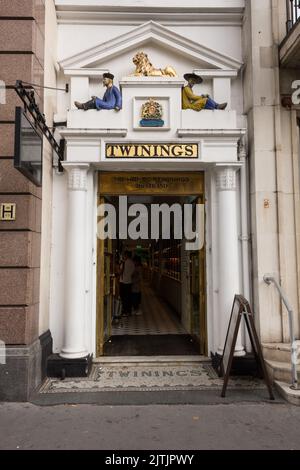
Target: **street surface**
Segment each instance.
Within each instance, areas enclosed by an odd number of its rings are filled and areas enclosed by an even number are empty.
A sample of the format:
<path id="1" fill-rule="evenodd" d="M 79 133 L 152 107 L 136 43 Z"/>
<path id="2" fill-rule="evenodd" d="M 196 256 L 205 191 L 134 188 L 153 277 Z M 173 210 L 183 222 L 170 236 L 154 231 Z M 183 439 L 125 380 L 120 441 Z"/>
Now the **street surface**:
<path id="1" fill-rule="evenodd" d="M 105 406 L 80 404 L 74 405 L 38 406 L 32 404 L 0 403 L 0 449 L 77 449 L 122 450 L 225 450 L 232 449 L 271 450 L 300 450 L 300 408 L 284 403 L 258 402 L 260 403 L 249 403 L 202 405 Z"/>

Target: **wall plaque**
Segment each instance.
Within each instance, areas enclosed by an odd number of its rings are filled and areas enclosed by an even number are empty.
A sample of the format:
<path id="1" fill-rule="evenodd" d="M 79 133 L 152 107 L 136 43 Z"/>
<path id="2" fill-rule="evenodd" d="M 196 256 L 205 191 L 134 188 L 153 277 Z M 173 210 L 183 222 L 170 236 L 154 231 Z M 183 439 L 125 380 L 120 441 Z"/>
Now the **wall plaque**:
<path id="1" fill-rule="evenodd" d="M 0 220 L 3 221 L 15 221 L 16 219 L 16 204 L 14 203 L 2 203 L 0 206 Z"/>
<path id="2" fill-rule="evenodd" d="M 165 143 L 161 144 L 149 143 L 129 143 L 125 144 L 111 143 L 110 144 L 106 144 L 105 153 L 106 158 L 139 158 L 143 159 L 156 158 L 174 158 L 195 159 L 199 157 L 198 144 L 194 143 Z"/>

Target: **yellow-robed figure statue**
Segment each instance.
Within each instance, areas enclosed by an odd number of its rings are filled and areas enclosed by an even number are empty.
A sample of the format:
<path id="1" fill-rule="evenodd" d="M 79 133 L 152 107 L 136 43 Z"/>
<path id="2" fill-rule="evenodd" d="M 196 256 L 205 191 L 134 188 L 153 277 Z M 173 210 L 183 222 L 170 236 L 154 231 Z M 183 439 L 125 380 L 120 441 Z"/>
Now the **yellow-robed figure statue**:
<path id="1" fill-rule="evenodd" d="M 227 103 L 218 104 L 208 95 L 202 95 L 198 96 L 193 93 L 192 89 L 195 84 L 200 84 L 204 81 L 201 77 L 195 74 L 185 74 L 184 77 L 188 84 L 183 88 L 182 95 L 182 109 L 191 109 L 196 111 L 200 111 L 204 109 L 209 110 L 223 110 L 227 108 Z"/>

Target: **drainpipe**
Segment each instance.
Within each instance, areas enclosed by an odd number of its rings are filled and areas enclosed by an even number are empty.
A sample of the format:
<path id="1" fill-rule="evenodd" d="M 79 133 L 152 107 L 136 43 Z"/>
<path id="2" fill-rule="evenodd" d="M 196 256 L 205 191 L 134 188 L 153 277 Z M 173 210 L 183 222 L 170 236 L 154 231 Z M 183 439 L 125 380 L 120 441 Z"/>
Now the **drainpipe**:
<path id="1" fill-rule="evenodd" d="M 249 257 L 249 245 L 251 241 L 249 230 L 249 223 L 248 216 L 249 212 L 248 183 L 248 156 L 244 136 L 239 143 L 239 158 L 242 163 L 240 172 L 241 184 L 241 234 L 240 239 L 242 246 L 242 260 L 243 282 L 243 293 L 249 302 L 251 302 L 251 298 L 250 275 L 251 265 Z M 252 351 L 251 343 L 245 328 L 245 345 L 247 353 Z"/>
<path id="2" fill-rule="evenodd" d="M 291 4 L 291 0 L 286 0 L 286 5 L 287 19 L 286 24 L 287 34 L 289 33 L 293 25 L 292 17 Z"/>
<path id="3" fill-rule="evenodd" d="M 275 95 L 274 110 L 274 123 L 275 145 L 276 188 L 277 200 L 277 219 L 278 237 L 277 246 L 278 244 L 279 274 L 281 279 L 281 257 L 280 228 L 282 227 L 280 211 L 281 203 L 281 197 L 279 192 L 280 162 L 282 151 L 282 141 L 281 118 L 280 82 L 279 63 L 279 53 L 277 56 L 277 62 L 274 66 Z M 278 0 L 272 0 L 271 14 L 273 47 L 276 47 L 278 52 L 279 39 L 278 20 Z M 282 319 L 282 336 L 284 343 L 286 339 L 285 332 L 284 319 L 282 313 L 282 302 L 280 308 L 280 312 Z"/>

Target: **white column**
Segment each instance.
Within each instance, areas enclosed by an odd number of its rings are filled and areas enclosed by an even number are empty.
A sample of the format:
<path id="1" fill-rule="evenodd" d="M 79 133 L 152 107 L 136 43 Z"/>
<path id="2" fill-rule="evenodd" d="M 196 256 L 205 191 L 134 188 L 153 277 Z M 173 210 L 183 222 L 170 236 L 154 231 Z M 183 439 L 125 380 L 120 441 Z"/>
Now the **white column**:
<path id="1" fill-rule="evenodd" d="M 85 320 L 84 322 L 85 308 L 85 270 L 86 238 L 86 208 L 87 174 L 90 164 L 80 163 L 64 163 L 63 165 L 68 173 L 68 207 L 67 228 L 66 251 L 65 290 L 65 307 L 64 340 L 63 346 L 60 356 L 64 358 L 75 359 L 87 356 L 88 352 L 85 345 L 84 336 Z"/>
<path id="2" fill-rule="evenodd" d="M 219 344 L 218 354 L 223 354 L 224 346 L 229 323 L 234 296 L 241 293 L 239 253 L 237 203 L 237 179 L 236 168 L 225 167 L 218 169 L 217 176 L 218 206 L 218 227 L 219 273 Z M 235 356 L 241 356 L 246 355 L 241 340 L 241 333 L 239 333 L 235 351 Z"/>

